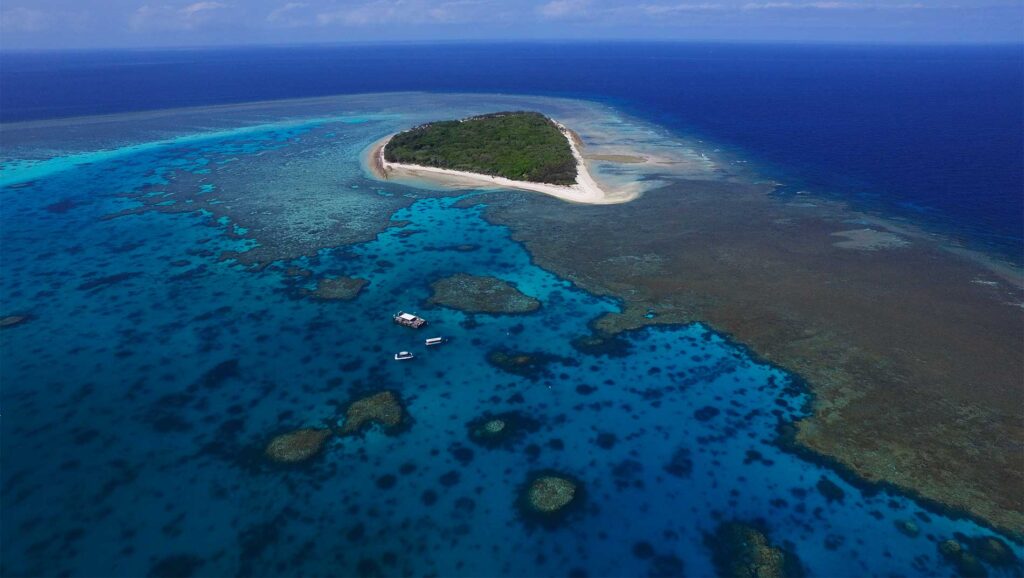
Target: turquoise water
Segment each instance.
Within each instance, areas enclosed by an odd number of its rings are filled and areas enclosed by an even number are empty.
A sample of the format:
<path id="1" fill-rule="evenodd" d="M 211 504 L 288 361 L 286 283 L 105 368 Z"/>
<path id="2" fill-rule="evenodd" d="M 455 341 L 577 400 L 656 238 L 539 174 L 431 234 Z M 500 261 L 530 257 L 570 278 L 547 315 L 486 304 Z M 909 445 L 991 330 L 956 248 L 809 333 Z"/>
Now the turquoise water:
<path id="1" fill-rule="evenodd" d="M 381 114 L 319 116 L 305 121 L 258 119 L 253 128 L 133 143 L 114 154 L 78 150 L 35 164 L 12 160 L 4 166 L 2 315 L 28 314 L 28 322 L 0 331 L 3 575 L 559 575 L 712 575 L 707 537 L 722 520 L 758 521 L 815 576 L 951 574 L 936 545 L 956 534 L 995 535 L 971 522 L 929 512 L 909 498 L 884 491 L 867 496 L 827 468 L 784 452 L 774 443 L 778 425 L 801 417 L 807 397 L 793 379 L 701 325 L 657 327 L 626 333 L 610 355 L 590 355 L 571 346 L 596 317 L 620 308 L 615 300 L 591 295 L 535 265 L 507 229 L 487 223 L 476 191 L 448 197 L 367 179 L 358 162 L 367 144 L 426 113 L 392 108 Z M 290 469 L 269 463 L 261 453 L 272 435 L 297 428 L 337 422 L 340 407 L 353 397 L 383 388 L 399 392 L 412 419 L 409 429 L 392 437 L 375 428 L 362 437 L 333 438 L 312 462 Z M 431 281 L 458 272 L 500 277 L 543 304 L 528 315 L 473 315 L 425 304 Z M 346 227 L 374 220 L 359 209 L 402 200 L 367 241 L 331 246 L 256 268 L 219 256 L 260 247 L 251 230 L 280 245 L 307 247 L 317 216 L 342 202 L 332 218 Z M 583 482 L 583 506 L 554 529 L 531 525 L 516 508 L 518 493 L 532 471 L 561 471 Z M 536 427 L 508 448 L 485 448 L 470 441 L 467 423 L 483 415 L 505 412 L 536 421 Z M 369 285 L 352 301 L 320 301 L 306 295 L 320 277 L 367 278 Z M 523 351 L 551 361 L 530 375 L 513 375 L 487 362 L 489 352 Z M 429 335 L 394 326 L 389 317 L 396 309 L 416 310 L 431 320 Z M 182 211 L 127 214 L 147 195 Z M 437 333 L 450 341 L 428 352 L 421 339 Z M 403 348 L 418 354 L 414 362 L 395 363 L 390 356 Z M 906 536 L 895 525 L 914 520 L 921 535 Z M 272 219 L 247 218 L 237 206 L 274 215 Z M 311 276 L 289 275 L 288 266 L 307 269 Z M 215 203 L 190 210 L 205 197 Z"/>

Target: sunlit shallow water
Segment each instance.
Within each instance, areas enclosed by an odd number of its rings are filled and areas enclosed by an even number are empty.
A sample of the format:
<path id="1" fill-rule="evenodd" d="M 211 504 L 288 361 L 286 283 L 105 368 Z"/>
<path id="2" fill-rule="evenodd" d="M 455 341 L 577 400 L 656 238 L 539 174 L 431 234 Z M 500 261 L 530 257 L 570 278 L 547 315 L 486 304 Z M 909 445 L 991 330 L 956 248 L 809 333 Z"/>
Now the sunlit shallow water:
<path id="1" fill-rule="evenodd" d="M 1 332 L 3 565 L 4 574 L 140 575 L 168 573 L 206 575 L 655 575 L 682 571 L 694 577 L 713 573 L 706 535 L 726 520 L 759 521 L 774 542 L 794 550 L 810 575 L 929 575 L 950 573 L 936 546 L 955 534 L 993 535 L 971 521 L 949 519 L 888 491 L 867 496 L 827 468 L 782 451 L 775 443 L 778 424 L 800 418 L 808 398 L 791 378 L 701 325 L 658 327 L 627 333 L 609 356 L 580 352 L 570 342 L 589 333 L 588 322 L 620 306 L 612 299 L 591 295 L 535 265 L 507 229 L 486 222 L 475 193 L 441 198 L 420 195 L 388 216 L 393 226 L 357 244 L 320 248 L 315 254 L 258 269 L 218 257 L 258 246 L 243 225 L 205 211 L 111 215 L 138 206 L 139 192 L 182 203 L 173 187 L 192 186 L 197 199 L 230 188 L 232 194 L 258 196 L 260 210 L 281 213 L 271 223 L 282 237 L 316 236 L 304 228 L 333 206 L 337 221 L 359 220 L 358 207 L 415 194 L 410 188 L 367 180 L 359 160 L 369 142 L 428 116 L 530 105 L 531 100 L 477 97 L 469 105 L 401 110 L 400 99 L 307 122 L 259 120 L 262 128 L 178 140 L 164 138 L 79 163 L 82 148 L 43 162 L 4 166 L 2 295 L 3 315 L 28 314 L 29 321 Z M 270 464 L 261 453 L 273 434 L 336 422 L 340 407 L 354 396 L 381 388 L 399 392 L 413 421 L 407 430 L 391 436 L 375 428 L 362 437 L 333 438 L 311 463 L 290 469 Z M 456 273 L 496 276 L 542 302 L 539 311 L 523 315 L 473 315 L 425 304 L 433 280 Z M 582 507 L 554 528 L 532 526 L 517 510 L 516 498 L 531 472 L 550 469 L 572 475 L 585 489 Z M 471 442 L 467 423 L 481 415 L 515 411 L 539 425 L 509 448 L 486 448 Z M 319 301 L 304 294 L 320 277 L 360 277 L 370 282 L 354 301 Z M 574 112 L 594 136 L 623 123 L 606 109 L 540 99 L 534 104 Z M 554 360 L 532 375 L 513 375 L 487 362 L 495 350 L 522 351 Z M 264 159 L 266 172 L 303 172 L 291 189 L 269 187 L 261 172 L 220 173 L 215 167 Z M 642 148 L 668 147 L 672 136 L 628 123 L 622 130 Z M 389 317 L 397 309 L 417 310 L 432 322 L 426 334 L 394 326 Z M 421 340 L 436 333 L 450 340 L 429 352 Z M 915 538 L 898 531 L 896 523 L 911 520 L 921 529 Z M 406 348 L 418 355 L 413 362 L 395 363 L 391 355 Z M 313 272 L 308 277 L 287 274 L 289 265 Z M 168 180 L 172 172 L 189 173 L 189 179 Z"/>

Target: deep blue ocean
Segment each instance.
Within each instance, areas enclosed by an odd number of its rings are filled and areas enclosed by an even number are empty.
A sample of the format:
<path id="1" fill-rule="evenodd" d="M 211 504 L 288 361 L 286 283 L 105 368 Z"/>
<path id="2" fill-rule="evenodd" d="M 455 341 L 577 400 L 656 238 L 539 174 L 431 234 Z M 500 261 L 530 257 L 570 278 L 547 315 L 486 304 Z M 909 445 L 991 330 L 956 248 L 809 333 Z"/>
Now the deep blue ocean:
<path id="1" fill-rule="evenodd" d="M 700 135 L 749 159 L 792 190 L 804 189 L 856 201 L 859 205 L 928 224 L 972 246 L 988 249 L 1020 264 L 1024 257 L 1024 46 L 809 46 L 645 43 L 567 44 L 537 43 L 358 46 L 55 53 L 4 53 L 0 70 L 0 122 L 234 102 L 352 93 L 408 90 L 563 95 L 608 101 L 631 113 L 689 135 Z"/>

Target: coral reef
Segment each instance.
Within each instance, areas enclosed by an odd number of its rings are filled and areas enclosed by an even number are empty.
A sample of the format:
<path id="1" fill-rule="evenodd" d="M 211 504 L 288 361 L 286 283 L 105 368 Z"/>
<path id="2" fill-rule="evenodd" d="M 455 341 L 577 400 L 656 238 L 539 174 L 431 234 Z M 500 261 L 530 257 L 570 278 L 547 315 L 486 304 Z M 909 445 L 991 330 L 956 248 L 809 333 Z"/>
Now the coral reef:
<path id="1" fill-rule="evenodd" d="M 686 447 L 681 447 L 672 453 L 671 461 L 662 468 L 668 473 L 676 477 L 683 478 L 689 477 L 693 469 L 693 463 L 691 450 Z"/>
<path id="2" fill-rule="evenodd" d="M 1007 567 L 1016 566 L 1020 571 L 1020 562 L 1017 557 L 1004 541 L 992 536 L 980 536 L 976 537 L 964 537 L 972 552 L 983 562 L 999 567 Z"/>
<path id="3" fill-rule="evenodd" d="M 526 352 L 507 350 L 495 350 L 488 353 L 487 359 L 490 364 L 506 372 L 532 379 L 536 379 L 548 373 L 547 365 L 557 362 L 569 365 L 576 365 L 577 361 L 542 352 Z"/>
<path id="4" fill-rule="evenodd" d="M 275 436 L 266 447 L 265 454 L 270 460 L 280 463 L 295 463 L 305 461 L 319 453 L 325 441 L 332 434 L 331 430 L 323 428 L 304 428 Z"/>
<path id="5" fill-rule="evenodd" d="M 951 250 L 941 239 L 816 198 L 813 206 L 796 206 L 771 196 L 772 185 L 690 180 L 649 192 L 632 202 L 612 207 L 568 205 L 538 195 L 512 199 L 495 195 L 479 198 L 489 222 L 510 227 L 514 239 L 524 244 L 538 265 L 594 293 L 622 299 L 624 312 L 600 318 L 593 329 L 613 334 L 643 325 L 702 322 L 750 347 L 754 353 L 803 378 L 814 395 L 812 415 L 798 424 L 795 441 L 800 446 L 835 459 L 865 480 L 888 482 L 919 495 L 968 512 L 1010 532 L 1024 533 L 1024 486 L 1021 482 L 1019 411 L 1024 360 L 1019 351 L 1022 315 L 1020 286 L 999 265 Z M 909 239 L 912 244 L 892 250 L 856 251 L 834 245 L 855 220 Z M 650 271 L 616 258 L 652 255 Z M 954 360 L 946 354 L 952 343 L 963 353 Z M 643 234 L 621 223 L 643 223 Z M 978 279 L 999 279 L 991 285 L 971 283 Z M 686 198 L 687 211 L 679 213 L 679 198 Z M 896 468 L 892 456 L 902 456 Z"/>
<path id="6" fill-rule="evenodd" d="M 541 426 L 539 422 L 520 412 L 505 412 L 498 414 L 486 414 L 470 421 L 467 425 L 470 440 L 479 445 L 490 448 L 501 447 L 510 447 L 520 440 L 527 433 L 535 431 Z"/>
<path id="7" fill-rule="evenodd" d="M 988 572 L 975 555 L 969 551 L 966 547 L 957 541 L 951 539 L 940 543 L 938 546 L 938 551 L 944 559 L 955 567 L 958 575 L 965 578 L 982 578 L 988 575 Z"/>
<path id="8" fill-rule="evenodd" d="M 918 525 L 912 520 L 897 520 L 895 523 L 896 528 L 905 535 L 911 537 L 915 537 L 919 535 L 920 529 Z"/>
<path id="9" fill-rule="evenodd" d="M 27 321 L 31 318 L 26 315 L 11 315 L 0 318 L 0 329 L 4 329 L 14 327 Z"/>
<path id="10" fill-rule="evenodd" d="M 528 525 L 538 525 L 548 528 L 556 527 L 566 520 L 567 516 L 581 507 L 584 501 L 583 483 L 571 476 L 551 469 L 532 473 L 520 489 L 518 503 L 521 516 Z"/>
<path id="11" fill-rule="evenodd" d="M 342 436 L 356 433 L 372 423 L 379 423 L 386 431 L 394 432 L 407 421 L 406 413 L 400 400 L 394 392 L 385 390 L 356 400 L 349 404 L 345 412 L 344 422 L 339 432 Z"/>
<path id="12" fill-rule="evenodd" d="M 625 357 L 632 353 L 630 343 L 620 336 L 607 335 L 599 332 L 589 335 L 582 336 L 572 340 L 571 345 L 575 349 L 581 353 L 594 356 Z"/>
<path id="13" fill-rule="evenodd" d="M 360 278 L 342 277 L 337 278 L 326 278 L 318 280 L 316 288 L 312 293 L 314 297 L 324 300 L 351 300 L 356 298 L 369 281 Z"/>
<path id="14" fill-rule="evenodd" d="M 800 577 L 804 575 L 804 570 L 795 555 L 771 543 L 763 531 L 755 525 L 737 520 L 721 524 L 713 534 L 705 535 L 705 543 L 712 551 L 712 558 L 719 576 L 735 578 L 765 578 Z"/>
<path id="15" fill-rule="evenodd" d="M 570 504 L 575 497 L 576 489 L 576 484 L 566 478 L 551 476 L 543 476 L 534 480 L 530 485 L 528 493 L 528 500 L 531 507 L 540 512 L 550 513 L 558 511 Z"/>
<path id="16" fill-rule="evenodd" d="M 523 293 L 508 282 L 492 277 L 457 274 L 435 281 L 431 286 L 433 293 L 428 302 L 471 313 L 512 314 L 522 314 L 536 311 L 540 306 L 540 301 Z"/>
<path id="17" fill-rule="evenodd" d="M 488 435 L 498 435 L 505 430 L 506 424 L 503 420 L 496 418 L 485 422 L 482 427 L 483 432 Z"/>
<path id="18" fill-rule="evenodd" d="M 1004 541 L 992 536 L 967 536 L 956 532 L 953 538 L 939 543 L 938 548 L 939 552 L 946 561 L 955 567 L 958 575 L 966 577 L 983 577 L 989 575 L 984 563 L 997 568 L 1013 568 L 1013 576 L 1021 576 L 1024 572 L 1017 557 Z"/>

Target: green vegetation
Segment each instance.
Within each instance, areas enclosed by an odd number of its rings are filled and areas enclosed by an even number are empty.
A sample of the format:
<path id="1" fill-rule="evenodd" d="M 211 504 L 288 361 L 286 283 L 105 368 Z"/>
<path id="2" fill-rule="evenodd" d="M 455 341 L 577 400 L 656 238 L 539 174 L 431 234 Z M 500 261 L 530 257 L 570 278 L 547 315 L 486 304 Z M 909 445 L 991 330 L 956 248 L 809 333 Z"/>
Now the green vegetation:
<path id="1" fill-rule="evenodd" d="M 510 179 L 572 186 L 576 180 L 576 163 L 567 139 L 552 120 L 536 112 L 501 112 L 460 120 L 429 123 L 399 134 L 392 138 L 385 150 L 385 159 L 389 162 L 421 165 L 504 177 Z"/>

